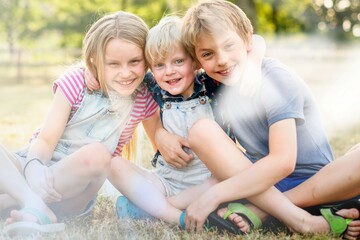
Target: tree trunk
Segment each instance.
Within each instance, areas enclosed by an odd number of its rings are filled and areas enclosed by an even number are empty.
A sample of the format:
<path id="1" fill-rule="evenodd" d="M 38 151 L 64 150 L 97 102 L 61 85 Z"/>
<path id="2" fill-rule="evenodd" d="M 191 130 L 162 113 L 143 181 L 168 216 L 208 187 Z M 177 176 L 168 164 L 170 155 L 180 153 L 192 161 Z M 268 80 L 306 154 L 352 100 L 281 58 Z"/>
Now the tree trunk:
<path id="1" fill-rule="evenodd" d="M 253 26 L 255 33 L 257 30 L 258 24 L 257 11 L 256 6 L 254 0 L 238 0 L 234 3 L 237 5 L 245 12 L 247 16 L 250 20 Z"/>

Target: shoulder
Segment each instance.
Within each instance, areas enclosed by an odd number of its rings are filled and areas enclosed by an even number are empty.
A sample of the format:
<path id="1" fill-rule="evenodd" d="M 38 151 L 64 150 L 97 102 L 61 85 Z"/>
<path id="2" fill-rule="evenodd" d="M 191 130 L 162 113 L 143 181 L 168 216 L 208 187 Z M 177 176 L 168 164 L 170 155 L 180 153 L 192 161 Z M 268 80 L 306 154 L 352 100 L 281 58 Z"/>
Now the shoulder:
<path id="1" fill-rule="evenodd" d="M 61 90 L 65 95 L 71 105 L 73 105 L 79 97 L 80 94 L 84 91 L 85 87 L 86 87 L 84 82 L 85 76 L 85 69 L 81 67 L 72 67 L 62 75 L 56 80 L 54 82 L 53 87 L 53 91 L 55 93 L 59 87 Z"/>
<path id="2" fill-rule="evenodd" d="M 158 106 L 154 99 L 152 95 L 144 84 L 141 84 L 136 91 L 135 97 L 135 101 L 133 111 L 133 113 L 137 113 L 138 116 L 139 114 L 143 116 L 143 118 L 146 118 L 153 115 L 156 111 L 158 107 Z"/>
<path id="3" fill-rule="evenodd" d="M 296 79 L 300 77 L 295 73 L 295 71 L 288 66 L 279 61 L 275 59 L 269 58 L 264 58 L 262 65 L 262 73 L 264 78 L 269 78 L 273 81 L 279 78 L 281 79 L 288 78 L 292 78 Z"/>
<path id="4" fill-rule="evenodd" d="M 263 88 L 280 88 L 285 91 L 288 89 L 292 89 L 301 88 L 305 83 L 295 71 L 286 65 L 274 59 L 269 58 L 265 58 L 262 65 L 263 84 Z"/>

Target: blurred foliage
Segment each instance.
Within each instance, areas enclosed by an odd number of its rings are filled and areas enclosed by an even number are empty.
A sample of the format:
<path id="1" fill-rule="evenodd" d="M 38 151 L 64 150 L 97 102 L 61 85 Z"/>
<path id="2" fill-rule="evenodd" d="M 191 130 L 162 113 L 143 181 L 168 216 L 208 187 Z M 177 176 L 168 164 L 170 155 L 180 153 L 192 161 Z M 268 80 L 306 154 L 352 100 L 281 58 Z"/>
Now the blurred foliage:
<path id="1" fill-rule="evenodd" d="M 30 48 L 37 44 L 43 47 L 49 46 L 72 47 L 80 48 L 84 34 L 91 24 L 106 13 L 121 10 L 132 12 L 142 17 L 151 28 L 163 15 L 175 13 L 182 15 L 194 0 L 161 0 L 157 1 L 143 0 L 70 0 L 66 1 L 50 0 L 0 0 L 0 43 L 5 42 L 10 52 L 19 48 Z M 340 40 L 358 39 L 360 35 L 360 0 L 306 0 L 302 1 L 294 0 L 231 0 L 245 11 L 253 23 L 255 31 L 261 34 L 282 34 L 302 32 L 306 33 L 319 32 L 333 36 Z"/>

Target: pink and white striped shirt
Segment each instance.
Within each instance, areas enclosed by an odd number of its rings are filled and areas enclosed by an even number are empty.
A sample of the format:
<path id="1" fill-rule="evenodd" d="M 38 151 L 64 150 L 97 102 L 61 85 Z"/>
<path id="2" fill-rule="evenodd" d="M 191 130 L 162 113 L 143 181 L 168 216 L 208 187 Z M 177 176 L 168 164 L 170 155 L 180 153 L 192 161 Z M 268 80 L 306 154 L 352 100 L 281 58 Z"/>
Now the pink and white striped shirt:
<path id="1" fill-rule="evenodd" d="M 113 155 L 121 155 L 122 153 L 123 146 L 130 141 L 133 134 L 136 128 L 140 122 L 154 115 L 158 109 L 158 105 L 153 99 L 149 91 L 141 84 L 136 91 L 135 101 L 133 108 L 130 113 L 130 118 L 120 136 L 117 146 Z M 54 82 L 53 89 L 54 94 L 59 86 L 66 97 L 71 107 L 71 111 L 70 116 L 68 122 L 81 105 L 84 95 L 86 88 L 85 81 L 85 69 L 80 67 L 71 69 Z"/>

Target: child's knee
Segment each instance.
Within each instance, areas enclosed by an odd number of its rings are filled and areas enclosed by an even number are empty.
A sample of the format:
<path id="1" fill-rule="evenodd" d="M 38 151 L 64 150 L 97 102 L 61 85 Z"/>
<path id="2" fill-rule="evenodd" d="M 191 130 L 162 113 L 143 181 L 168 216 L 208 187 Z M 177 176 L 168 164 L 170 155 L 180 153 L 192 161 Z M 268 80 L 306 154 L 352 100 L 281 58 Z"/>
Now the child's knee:
<path id="1" fill-rule="evenodd" d="M 209 119 L 201 119 L 194 123 L 193 126 L 190 128 L 188 138 L 190 145 L 197 144 L 195 143 L 201 142 L 201 139 L 205 137 L 210 131 L 211 133 L 210 129 L 214 129 L 215 128 L 217 124 L 213 120 Z"/>
<path id="2" fill-rule="evenodd" d="M 98 169 L 100 170 L 105 168 L 108 169 L 110 168 L 111 158 L 111 154 L 107 148 L 103 144 L 99 143 L 92 143 L 86 146 L 85 146 L 82 152 L 83 152 L 83 157 L 85 165 L 91 166 L 93 168 Z"/>

